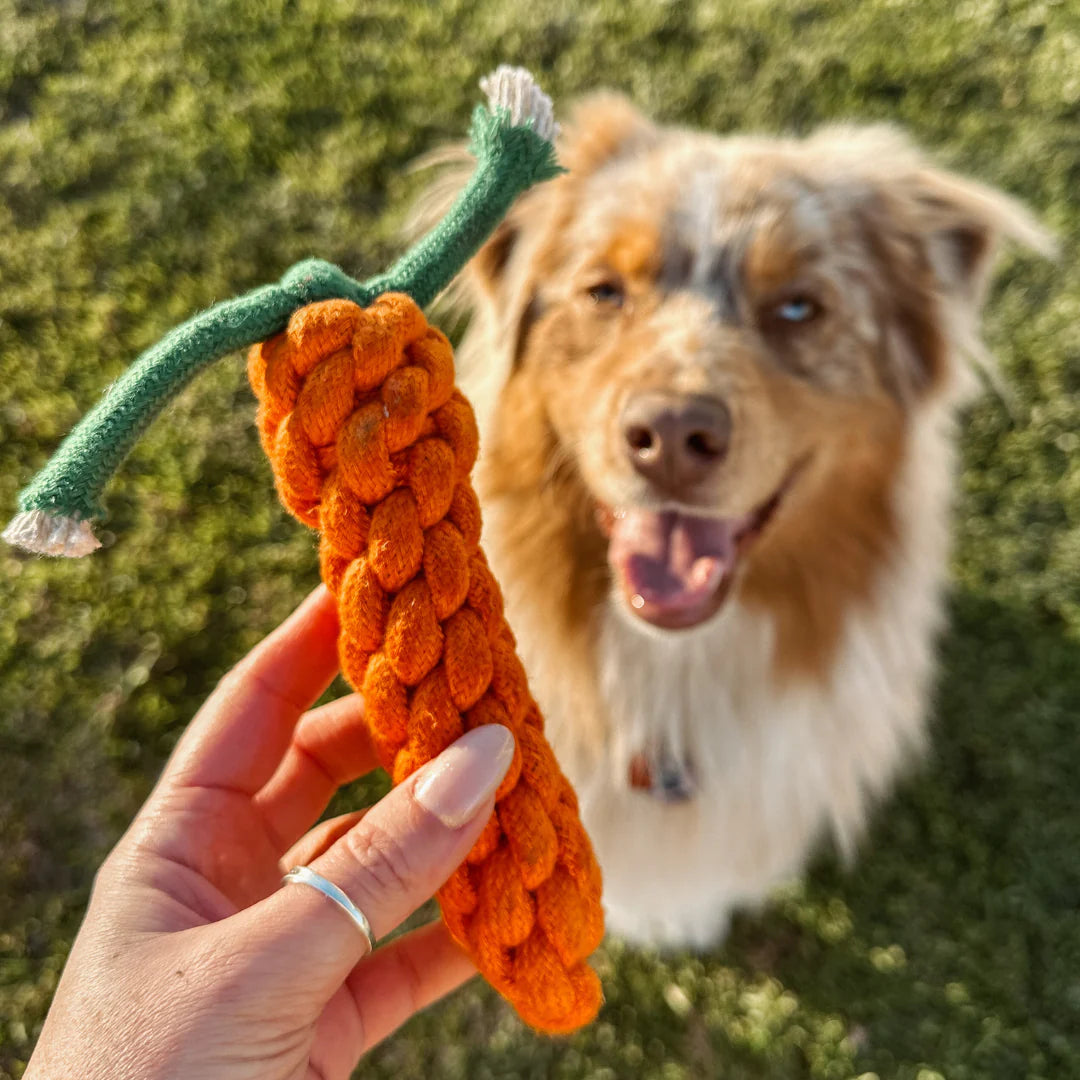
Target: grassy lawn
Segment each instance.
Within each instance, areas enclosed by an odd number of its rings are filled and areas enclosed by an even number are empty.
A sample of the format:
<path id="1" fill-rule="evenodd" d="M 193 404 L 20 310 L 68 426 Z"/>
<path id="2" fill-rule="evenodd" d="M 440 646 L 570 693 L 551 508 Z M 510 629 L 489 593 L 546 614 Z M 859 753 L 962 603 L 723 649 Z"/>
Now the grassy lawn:
<path id="1" fill-rule="evenodd" d="M 733 2 L 426 0 L 0 0 L 0 519 L 65 432 L 139 351 L 197 308 L 278 276 L 291 261 L 316 253 L 362 276 L 385 266 L 417 180 L 404 170 L 414 156 L 465 130 L 478 76 L 505 58 L 531 66 L 559 103 L 600 84 L 623 88 L 657 117 L 712 129 L 804 130 L 832 118 L 890 119 L 906 126 L 942 160 L 1023 196 L 1064 240 L 1059 266 L 1007 256 L 985 322 L 1011 395 L 988 394 L 966 418 L 951 628 L 944 643 L 932 753 L 884 807 L 853 869 L 823 854 L 806 881 L 740 921 L 718 955 L 657 957 L 610 945 L 598 956 L 608 999 L 598 1023 L 566 1042 L 536 1038 L 480 985 L 411 1023 L 360 1068 L 364 1078 L 821 1078 L 992 1080 L 1080 1077 L 1080 364 L 1080 278 L 1075 263 L 1080 185 L 1080 15 L 1073 0 L 818 0 Z M 143 441 L 109 492 L 106 551 L 68 564 L 0 554 L 0 1080 L 20 1077 L 85 905 L 95 867 L 138 807 L 184 725 L 225 668 L 277 622 L 318 578 L 313 538 L 279 510 L 253 425 L 253 404 L 238 357 L 196 381 Z M 340 798 L 353 804 L 372 793 L 359 787 Z"/>

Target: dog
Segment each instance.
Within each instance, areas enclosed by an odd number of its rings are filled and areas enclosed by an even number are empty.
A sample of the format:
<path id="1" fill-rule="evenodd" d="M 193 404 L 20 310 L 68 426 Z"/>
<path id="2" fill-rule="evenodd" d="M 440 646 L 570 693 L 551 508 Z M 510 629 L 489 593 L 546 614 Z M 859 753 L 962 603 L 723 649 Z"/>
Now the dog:
<path id="1" fill-rule="evenodd" d="M 1051 242 L 1028 210 L 1004 194 L 935 167 L 900 133 L 888 127 L 836 126 L 802 139 L 716 135 L 657 125 L 618 95 L 598 95 L 580 104 L 558 146 L 566 174 L 525 194 L 466 270 L 458 296 L 471 317 L 458 353 L 464 387 L 477 408 L 483 446 L 476 477 L 485 518 L 484 543 L 557 757 L 574 786 L 601 865 L 609 930 L 637 944 L 705 950 L 722 940 L 733 908 L 757 906 L 777 884 L 797 875 L 825 836 L 850 855 L 871 811 L 924 740 L 947 558 L 956 415 L 978 384 L 971 361 L 986 362 L 977 325 L 995 249 L 1003 237 L 1049 254 Z M 458 184 L 452 167 L 428 194 L 419 220 L 436 216 Z"/>

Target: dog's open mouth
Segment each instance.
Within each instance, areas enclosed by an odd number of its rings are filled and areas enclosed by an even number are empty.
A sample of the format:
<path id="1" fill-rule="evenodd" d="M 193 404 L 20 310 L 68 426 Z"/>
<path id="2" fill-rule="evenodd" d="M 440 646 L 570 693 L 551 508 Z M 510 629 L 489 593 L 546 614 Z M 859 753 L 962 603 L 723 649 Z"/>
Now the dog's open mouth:
<path id="1" fill-rule="evenodd" d="M 735 519 L 697 517 L 677 511 L 658 512 L 637 508 L 612 511 L 608 559 L 632 611 L 647 622 L 669 629 L 688 628 L 705 621 L 721 607 L 732 582 L 741 544 L 763 521 L 758 513 Z"/>
<path id="2" fill-rule="evenodd" d="M 740 559 L 768 525 L 799 470 L 795 469 L 769 499 L 747 515 L 731 518 L 701 516 L 679 510 L 656 511 L 640 508 L 598 508 L 598 522 L 609 540 L 608 561 L 632 611 L 646 622 L 667 629 L 687 629 L 701 624 L 719 610 L 730 591 Z"/>

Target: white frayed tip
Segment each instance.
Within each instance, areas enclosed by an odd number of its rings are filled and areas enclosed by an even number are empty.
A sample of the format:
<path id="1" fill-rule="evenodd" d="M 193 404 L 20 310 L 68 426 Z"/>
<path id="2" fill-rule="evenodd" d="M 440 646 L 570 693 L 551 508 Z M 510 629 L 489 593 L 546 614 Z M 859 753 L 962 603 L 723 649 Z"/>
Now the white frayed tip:
<path id="1" fill-rule="evenodd" d="M 540 88 L 529 71 L 523 68 L 501 65 L 492 73 L 480 80 L 480 87 L 488 97 L 492 110 L 505 109 L 509 112 L 512 125 L 520 125 L 532 120 L 534 131 L 544 139 L 552 143 L 560 131 L 554 119 L 552 101 Z"/>
<path id="2" fill-rule="evenodd" d="M 89 521 L 70 517 L 53 515 L 39 509 L 20 513 L 14 517 L 2 534 L 2 538 L 12 545 L 32 553 L 75 558 L 87 555 L 102 546 L 94 535 Z"/>

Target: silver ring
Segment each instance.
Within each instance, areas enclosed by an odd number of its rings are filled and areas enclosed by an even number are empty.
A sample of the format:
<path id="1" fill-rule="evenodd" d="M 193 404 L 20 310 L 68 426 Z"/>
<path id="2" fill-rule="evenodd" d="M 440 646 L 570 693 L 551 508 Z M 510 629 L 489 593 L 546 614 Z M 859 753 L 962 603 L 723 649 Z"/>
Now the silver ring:
<path id="1" fill-rule="evenodd" d="M 368 919 L 340 888 L 321 875 L 306 866 L 301 865 L 292 868 L 282 879 L 282 884 L 303 884 L 314 888 L 336 904 L 347 914 L 364 937 L 368 947 L 368 954 L 375 949 L 375 938 Z"/>

